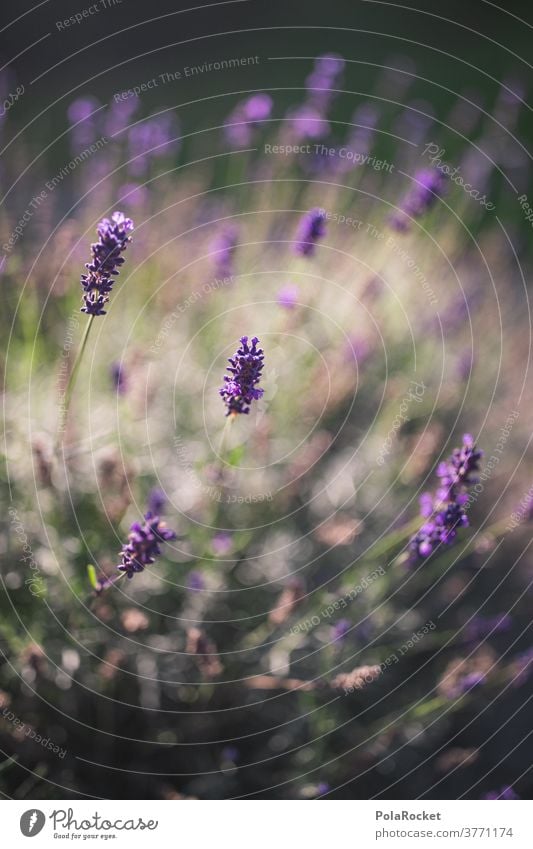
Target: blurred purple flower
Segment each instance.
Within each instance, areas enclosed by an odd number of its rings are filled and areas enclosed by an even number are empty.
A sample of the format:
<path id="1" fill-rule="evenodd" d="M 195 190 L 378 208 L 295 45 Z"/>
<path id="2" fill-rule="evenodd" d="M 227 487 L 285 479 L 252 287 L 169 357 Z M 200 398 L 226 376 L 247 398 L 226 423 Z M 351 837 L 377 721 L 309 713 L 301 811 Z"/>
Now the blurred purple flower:
<path id="1" fill-rule="evenodd" d="M 476 616 L 466 625 L 465 632 L 466 638 L 470 640 L 477 640 L 493 634 L 509 631 L 512 624 L 512 617 L 506 613 L 501 613 L 490 617 Z"/>
<path id="2" fill-rule="evenodd" d="M 226 120 L 224 131 L 228 144 L 239 147 L 245 147 L 252 143 L 254 133 L 259 125 L 270 117 L 273 104 L 272 98 L 266 93 L 258 93 L 239 103 Z"/>
<path id="3" fill-rule="evenodd" d="M 97 136 L 97 118 L 96 113 L 100 105 L 99 101 L 91 96 L 78 98 L 69 105 L 67 115 L 71 128 L 72 149 L 77 152 L 94 142 Z"/>
<path id="4" fill-rule="evenodd" d="M 315 208 L 304 214 L 299 223 L 294 246 L 295 252 L 304 256 L 311 256 L 314 254 L 317 242 L 326 235 L 326 216 L 324 210 Z"/>
<path id="5" fill-rule="evenodd" d="M 233 544 L 231 535 L 225 532 L 222 532 L 215 534 L 211 541 L 211 547 L 214 553 L 218 556 L 222 556 L 228 553 L 232 550 Z"/>
<path id="6" fill-rule="evenodd" d="M 84 304 L 81 311 L 94 316 L 105 315 L 104 305 L 108 302 L 110 293 L 114 282 L 113 277 L 119 274 L 118 270 L 125 260 L 120 256 L 131 240 L 129 233 L 134 227 L 132 220 L 125 217 L 123 213 L 118 211 L 113 213 L 111 219 L 102 219 L 97 228 L 99 240 L 91 246 L 93 257 L 91 263 L 85 263 L 89 273 L 81 275 L 81 283 L 84 290 L 83 298 Z"/>
<path id="7" fill-rule="evenodd" d="M 118 192 L 118 196 L 122 202 L 127 201 L 128 205 L 135 207 L 142 206 L 146 201 L 148 197 L 148 190 L 145 186 L 135 183 L 127 183 L 120 187 Z"/>
<path id="8" fill-rule="evenodd" d="M 121 553 L 121 562 L 117 567 L 119 571 L 126 573 L 130 580 L 135 573 L 144 571 L 145 567 L 155 562 L 156 558 L 161 554 L 160 546 L 163 542 L 176 539 L 176 534 L 171 530 L 167 528 L 165 522 L 158 517 L 146 512 L 143 523 L 134 522 L 131 526 L 127 544 L 123 545 Z"/>
<path id="9" fill-rule="evenodd" d="M 153 515 L 161 515 L 165 510 L 167 499 L 165 494 L 161 488 L 157 487 L 153 487 L 148 494 L 147 505 L 149 512 Z"/>
<path id="10" fill-rule="evenodd" d="M 124 394 L 127 390 L 127 379 L 123 363 L 115 361 L 110 365 L 110 373 L 113 387 L 118 394 Z"/>
<path id="11" fill-rule="evenodd" d="M 295 285 L 287 284 L 278 291 L 277 298 L 277 302 L 279 306 L 289 309 L 293 309 L 297 304 L 299 296 L 299 289 Z"/>
<path id="12" fill-rule="evenodd" d="M 358 154 L 357 158 L 351 159 L 346 156 L 338 156 L 336 159 L 336 167 L 338 171 L 345 172 L 361 165 L 364 160 L 364 156 L 369 154 L 374 136 L 379 116 L 379 112 L 373 105 L 364 103 L 353 113 L 352 122 L 355 125 L 349 137 L 345 146 L 351 151 Z"/>
<path id="13" fill-rule="evenodd" d="M 222 229 L 212 240 L 209 246 L 209 251 L 213 258 L 215 266 L 215 276 L 219 278 L 227 278 L 233 276 L 234 270 L 234 259 L 238 242 L 238 230 L 235 224 L 226 224 Z"/>
<path id="14" fill-rule="evenodd" d="M 418 219 L 430 210 L 444 193 L 446 183 L 446 179 L 442 173 L 435 169 L 424 169 L 415 173 L 414 180 L 415 184 L 404 196 L 400 204 L 399 210 L 395 211 L 389 218 L 390 224 L 398 231 L 407 231 L 411 224 L 411 219 Z"/>
<path id="15" fill-rule="evenodd" d="M 292 143 L 298 143 L 307 139 L 314 140 L 325 138 L 330 133 L 330 127 L 328 122 L 317 108 L 305 104 L 288 112 L 290 139 Z"/>
<path id="16" fill-rule="evenodd" d="M 132 126 L 128 134 L 128 143 L 131 160 L 128 165 L 130 173 L 136 176 L 144 174 L 148 168 L 152 159 L 168 155 L 180 143 L 176 137 L 177 130 L 174 115 L 167 113 L 162 115 L 152 117 Z"/>
<path id="17" fill-rule="evenodd" d="M 491 800 L 516 800 L 521 798 L 516 794 L 511 786 L 504 786 L 499 790 L 491 791 L 484 796 L 484 799 Z"/>
<path id="18" fill-rule="evenodd" d="M 355 360 L 360 367 L 367 359 L 371 351 L 370 343 L 362 337 L 356 336 L 352 336 L 348 341 L 345 348 L 345 359 L 348 361 Z"/>
<path id="19" fill-rule="evenodd" d="M 339 84 L 344 70 L 345 62 L 343 58 L 337 54 L 324 54 L 315 60 L 314 67 L 311 73 L 306 80 L 306 86 L 308 93 L 308 100 L 312 103 L 316 104 L 324 114 L 327 110 L 336 94 L 334 90 Z"/>
<path id="20" fill-rule="evenodd" d="M 189 572 L 187 580 L 187 586 L 189 590 L 193 592 L 197 592 L 205 589 L 205 581 L 203 576 L 200 571 L 192 570 L 194 571 Z"/>
<path id="21" fill-rule="evenodd" d="M 138 109 L 138 98 L 132 97 L 125 100 L 113 101 L 106 114 L 105 123 L 105 133 L 109 136 L 113 136 L 117 134 L 126 127 L 130 119 Z"/>
<path id="22" fill-rule="evenodd" d="M 246 335 L 240 339 L 241 345 L 234 356 L 229 359 L 230 366 L 226 370 L 231 374 L 224 376 L 224 384 L 219 393 L 225 402 L 227 409 L 226 415 L 245 414 L 249 413 L 252 402 L 261 398 L 265 390 L 255 388 L 261 379 L 261 374 L 264 364 L 264 353 L 262 349 L 257 347 L 259 341 L 258 337 L 253 337 L 250 344 Z"/>
<path id="23" fill-rule="evenodd" d="M 332 640 L 336 642 L 344 640 L 344 639 L 352 627 L 352 623 L 347 619 L 340 619 L 336 624 L 332 626 Z"/>
<path id="24" fill-rule="evenodd" d="M 514 686 L 520 686 L 527 681 L 533 671 L 533 648 L 530 648 L 525 651 L 517 655 L 513 660 L 511 666 L 511 670 L 513 678 L 512 682 Z"/>

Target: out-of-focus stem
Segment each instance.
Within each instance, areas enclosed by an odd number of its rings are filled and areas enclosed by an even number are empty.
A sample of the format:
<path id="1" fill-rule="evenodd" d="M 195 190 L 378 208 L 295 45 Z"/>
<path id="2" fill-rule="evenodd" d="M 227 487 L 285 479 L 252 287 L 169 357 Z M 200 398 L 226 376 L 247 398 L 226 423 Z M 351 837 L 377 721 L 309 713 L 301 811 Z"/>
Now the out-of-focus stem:
<path id="1" fill-rule="evenodd" d="M 63 436 L 66 426 L 69 409 L 79 370 L 83 356 L 87 343 L 88 338 L 95 316 L 91 315 L 88 321 L 68 380 L 65 392 L 65 399 L 62 414 L 62 419 L 58 431 L 56 443 L 56 451 L 58 451 L 62 443 Z"/>

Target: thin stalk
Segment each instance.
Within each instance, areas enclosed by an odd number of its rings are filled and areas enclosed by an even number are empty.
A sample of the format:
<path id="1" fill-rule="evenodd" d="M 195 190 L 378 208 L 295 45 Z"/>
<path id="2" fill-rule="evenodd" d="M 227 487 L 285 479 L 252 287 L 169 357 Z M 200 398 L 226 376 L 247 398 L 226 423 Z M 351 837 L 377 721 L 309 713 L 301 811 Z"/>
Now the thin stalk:
<path id="1" fill-rule="evenodd" d="M 58 428 L 56 447 L 56 451 L 61 446 L 64 432 L 65 432 L 69 409 L 83 355 L 86 347 L 88 338 L 95 316 L 91 315 L 88 321 L 69 377 L 65 391 L 65 398 L 62 413 L 62 419 Z"/>

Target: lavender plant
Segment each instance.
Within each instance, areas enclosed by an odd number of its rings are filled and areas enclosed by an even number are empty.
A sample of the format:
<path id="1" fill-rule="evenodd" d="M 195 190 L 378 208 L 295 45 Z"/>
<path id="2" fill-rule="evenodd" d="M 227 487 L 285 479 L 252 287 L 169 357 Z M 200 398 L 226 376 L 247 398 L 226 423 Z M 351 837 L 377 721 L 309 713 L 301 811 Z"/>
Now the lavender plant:
<path id="1" fill-rule="evenodd" d="M 103 130 L 112 137 L 94 162 L 72 172 L 76 196 L 87 200 L 58 227 L 38 260 L 39 277 L 12 332 L 6 393 L 6 468 L 11 510 L 2 571 L 0 707 L 15 710 L 51 736 L 65 732 L 66 766 L 22 748 L 13 728 L 0 718 L 0 745 L 10 755 L 19 748 L 22 769 L 33 773 L 43 796 L 68 783 L 74 793 L 116 797 L 118 767 L 132 797 L 321 796 L 434 792 L 527 796 L 527 782 L 484 755 L 478 713 L 495 736 L 533 681 L 524 541 L 531 516 L 530 483 L 521 458 L 529 440 L 524 373 L 530 350 L 523 282 L 506 237 L 456 182 L 420 165 L 432 125 L 431 110 L 405 96 L 412 69 L 397 70 L 394 99 L 390 74 L 376 80 L 375 95 L 363 102 L 340 79 L 351 67 L 330 52 L 317 58 L 301 94 L 279 95 L 253 93 L 238 101 L 216 133 L 215 155 L 191 164 L 174 135 L 175 118 L 144 117 L 145 101 L 137 98 L 105 109 L 86 101 L 70 109 L 70 142 L 88 144 Z M 62 469 L 50 451 L 55 424 L 55 377 L 62 360 L 56 342 L 68 335 L 58 316 L 77 312 L 79 291 L 71 285 L 70 248 L 97 208 L 119 206 L 118 197 L 144 222 L 135 247 L 142 255 L 138 281 L 120 311 L 107 307 L 134 225 L 122 212 L 102 221 L 82 281 L 85 334 L 70 376 L 69 397 L 91 325 L 109 311 L 96 349 L 86 411 L 73 421 Z M 470 435 L 437 469 L 438 486 L 421 497 L 421 516 L 411 519 L 413 498 L 446 440 L 463 423 L 478 429 L 485 456 Z M 235 339 L 260 318 L 267 359 L 258 337 L 242 336 L 222 382 L 214 369 L 222 340 Z M 489 161 L 469 162 L 469 180 L 481 173 L 484 191 L 503 209 Z M 10 255 L 2 268 L 7 304 L 19 298 L 19 267 Z M 474 785 L 481 758 L 488 758 L 496 773 Z M 468 132 L 492 139 L 481 113 Z M 19 773 L 3 790 L 15 796 L 27 776 Z M 466 717 L 473 729 L 467 748 L 458 742 Z M 30 331 L 43 304 L 43 322 L 30 346 Z M 179 546 L 170 545 L 179 524 L 187 529 Z M 94 593 L 85 606 L 87 562 Z M 41 279 L 57 281 L 48 300 Z M 204 132 L 193 135 L 198 146 L 211 144 Z M 513 179 L 519 184 L 520 160 L 513 158 Z M 215 448 L 222 426 L 227 451 Z M 490 699 L 494 719 L 479 707 Z M 465 241 L 471 224 L 477 243 Z M 498 347 L 502 328 L 509 348 Z M 404 174 L 415 174 L 407 193 Z M 295 226 L 294 210 L 307 210 Z"/>

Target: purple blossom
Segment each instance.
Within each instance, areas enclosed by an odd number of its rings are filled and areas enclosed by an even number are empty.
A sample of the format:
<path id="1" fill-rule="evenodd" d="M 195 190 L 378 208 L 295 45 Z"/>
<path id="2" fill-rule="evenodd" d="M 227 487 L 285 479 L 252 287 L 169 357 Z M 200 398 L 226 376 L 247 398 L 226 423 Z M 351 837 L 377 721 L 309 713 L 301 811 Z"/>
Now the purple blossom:
<path id="1" fill-rule="evenodd" d="M 153 487 L 148 494 L 147 505 L 149 512 L 153 515 L 162 515 L 165 510 L 167 499 L 165 494 L 161 488 L 157 487 Z"/>
<path id="2" fill-rule="evenodd" d="M 105 125 L 105 133 L 109 136 L 113 136 L 123 130 L 130 119 L 138 109 L 138 98 L 131 97 L 125 100 L 113 101 L 106 114 Z"/>
<path id="3" fill-rule="evenodd" d="M 390 218 L 390 223 L 396 230 L 403 231 L 408 230 L 412 219 L 418 219 L 432 208 L 439 197 L 444 194 L 446 179 L 442 173 L 435 169 L 424 169 L 415 173 L 414 180 L 415 185 L 404 195 L 399 208 Z"/>
<path id="4" fill-rule="evenodd" d="M 306 85 L 308 92 L 308 99 L 313 103 L 317 104 L 318 108 L 323 112 L 327 110 L 336 93 L 333 89 L 339 83 L 344 69 L 345 63 L 344 59 L 340 56 L 336 54 L 324 54 L 316 59 L 313 70 L 306 80 Z"/>
<path id="5" fill-rule="evenodd" d="M 126 573 L 130 580 L 135 573 L 144 571 L 145 567 L 155 562 L 156 558 L 161 554 L 160 544 L 165 541 L 177 539 L 175 532 L 167 528 L 165 522 L 161 520 L 159 516 L 147 512 L 144 517 L 144 523 L 134 522 L 131 526 L 127 544 L 123 545 L 121 553 L 121 562 L 117 567 L 119 571 Z"/>
<path id="6" fill-rule="evenodd" d="M 353 130 L 350 135 L 345 146 L 351 151 L 358 154 L 357 158 L 350 159 L 346 156 L 337 156 L 336 167 L 341 172 L 345 172 L 362 164 L 364 157 L 369 155 L 379 117 L 379 112 L 373 105 L 364 103 L 355 111 L 352 117 Z"/>
<path id="7" fill-rule="evenodd" d="M 437 473 L 440 483 L 435 499 L 428 493 L 424 493 L 420 499 L 421 515 L 427 520 L 410 542 L 410 548 L 412 559 L 429 557 L 440 544 L 450 544 L 455 540 L 458 528 L 468 526 L 469 522 L 465 510 L 465 505 L 468 500 L 466 488 L 477 482 L 476 473 L 479 469 L 479 462 L 483 453 L 476 448 L 473 438 L 470 434 L 464 434 L 462 448 L 454 450 L 450 458 L 438 466 Z"/>
<path id="8" fill-rule="evenodd" d="M 96 316 L 105 314 L 104 305 L 108 302 L 113 283 L 113 277 L 117 275 L 119 267 L 123 264 L 124 260 L 120 255 L 126 248 L 131 239 L 128 234 L 133 228 L 133 222 L 121 212 L 115 211 L 110 219 L 103 219 L 99 224 L 97 229 L 99 240 L 91 246 L 93 257 L 91 263 L 85 263 L 89 273 L 81 275 L 81 284 L 84 290 L 83 299 L 84 305 L 80 311 Z"/>
<path id="9" fill-rule="evenodd" d="M 480 671 L 473 671 L 463 676 L 457 683 L 456 695 L 462 695 L 468 693 L 473 689 L 485 683 L 486 679 L 486 675 Z"/>
<path id="10" fill-rule="evenodd" d="M 211 543 L 211 547 L 216 556 L 221 556 L 228 554 L 232 550 L 233 544 L 231 535 L 225 532 L 219 532 L 213 536 Z"/>
<path id="11" fill-rule="evenodd" d="M 146 201 L 148 197 L 148 190 L 145 186 L 135 183 L 126 183 L 119 188 L 118 196 L 122 202 L 126 200 L 131 207 L 138 207 L 143 205 Z"/>
<path id="12" fill-rule="evenodd" d="M 512 617 L 506 613 L 501 613 L 491 617 L 475 616 L 467 625 L 465 631 L 467 639 L 472 640 L 477 640 L 496 633 L 500 633 L 508 631 L 512 624 Z"/>
<path id="13" fill-rule="evenodd" d="M 366 361 L 371 352 L 371 346 L 369 341 L 363 337 L 357 336 L 352 336 L 346 344 L 344 351 L 344 358 L 349 362 L 353 360 L 360 366 Z"/>
<path id="14" fill-rule="evenodd" d="M 228 224 L 214 237 L 210 244 L 209 249 L 214 258 L 215 268 L 215 275 L 220 278 L 224 278 L 231 277 L 234 272 L 234 257 L 236 252 L 238 241 L 238 230 L 236 226 L 232 224 Z"/>
<path id="15" fill-rule="evenodd" d="M 230 114 L 225 123 L 225 136 L 229 144 L 244 148 L 252 142 L 254 132 L 258 126 L 269 118 L 272 110 L 273 102 L 271 97 L 264 93 L 258 93 L 241 102 Z"/>
<path id="16" fill-rule="evenodd" d="M 94 98 L 89 96 L 79 98 L 73 101 L 68 108 L 67 113 L 68 119 L 71 125 L 72 143 L 73 149 L 78 152 L 95 141 L 97 135 L 97 131 L 95 115 L 100 105 L 98 101 Z"/>
<path id="17" fill-rule="evenodd" d="M 352 627 L 352 623 L 347 619 L 340 619 L 332 628 L 332 640 L 336 642 L 344 640 L 344 639 Z"/>
<path id="18" fill-rule="evenodd" d="M 485 799 L 490 800 L 516 800 L 521 798 L 516 794 L 511 786 L 504 786 L 499 790 L 491 791 L 484 796 Z"/>
<path id="19" fill-rule="evenodd" d="M 330 131 L 329 123 L 318 109 L 310 105 L 305 104 L 290 111 L 286 114 L 289 120 L 289 128 L 291 141 L 295 143 L 308 139 L 316 140 L 326 137 Z"/>
<path id="20" fill-rule="evenodd" d="M 293 309 L 297 304 L 299 296 L 299 288 L 289 283 L 278 291 L 277 298 L 278 305 L 287 309 Z"/>
<path id="21" fill-rule="evenodd" d="M 110 367 L 110 373 L 113 387 L 117 392 L 119 394 L 124 394 L 127 389 L 127 381 L 124 366 L 122 363 L 114 361 Z"/>
<path id="22" fill-rule="evenodd" d="M 243 414 L 248 414 L 253 400 L 258 400 L 264 395 L 264 390 L 255 388 L 261 378 L 261 374 L 264 364 L 264 353 L 262 349 L 257 347 L 259 341 L 258 337 L 253 337 L 250 345 L 247 336 L 242 336 L 241 341 L 241 346 L 233 357 L 229 359 L 230 366 L 226 369 L 230 374 L 224 376 L 224 385 L 219 391 L 227 407 L 226 415 Z"/>
<path id="23" fill-rule="evenodd" d="M 187 582 L 187 586 L 189 590 L 193 592 L 197 592 L 205 589 L 205 581 L 203 576 L 200 571 L 192 570 L 188 575 Z"/>
<path id="24" fill-rule="evenodd" d="M 317 242 L 326 235 L 326 215 L 324 210 L 318 208 L 314 208 L 307 212 L 301 219 L 298 228 L 294 245 L 295 252 L 304 256 L 311 256 L 314 254 Z"/>
<path id="25" fill-rule="evenodd" d="M 173 146 L 177 145 L 176 135 L 177 131 L 175 117 L 169 113 L 152 117 L 132 126 L 128 134 L 128 144 L 131 160 L 128 165 L 130 173 L 136 176 L 144 174 L 149 166 L 151 159 L 167 155 Z"/>

